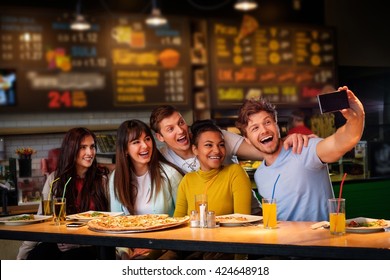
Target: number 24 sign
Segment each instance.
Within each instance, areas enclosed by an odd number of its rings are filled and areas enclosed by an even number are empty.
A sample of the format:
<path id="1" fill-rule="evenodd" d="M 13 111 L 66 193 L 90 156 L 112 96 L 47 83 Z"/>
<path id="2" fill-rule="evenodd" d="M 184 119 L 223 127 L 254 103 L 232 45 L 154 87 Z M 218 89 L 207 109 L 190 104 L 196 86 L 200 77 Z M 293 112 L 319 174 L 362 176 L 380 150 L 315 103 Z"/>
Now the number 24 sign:
<path id="1" fill-rule="evenodd" d="M 56 91 L 50 91 L 48 94 L 48 107 L 52 109 L 69 108 L 83 108 L 87 107 L 88 103 L 86 93 L 83 91 L 66 91 L 62 92 Z"/>

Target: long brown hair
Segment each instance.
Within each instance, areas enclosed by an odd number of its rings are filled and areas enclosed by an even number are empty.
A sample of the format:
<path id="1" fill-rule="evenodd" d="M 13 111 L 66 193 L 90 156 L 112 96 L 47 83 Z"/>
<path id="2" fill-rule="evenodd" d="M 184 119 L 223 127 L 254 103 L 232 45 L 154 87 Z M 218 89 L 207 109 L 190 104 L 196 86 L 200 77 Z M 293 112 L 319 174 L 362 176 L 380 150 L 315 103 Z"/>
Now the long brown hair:
<path id="1" fill-rule="evenodd" d="M 123 122 L 119 127 L 117 131 L 116 156 L 116 162 L 114 184 L 115 195 L 121 203 L 121 204 L 127 208 L 130 213 L 134 213 L 134 207 L 138 191 L 138 186 L 134 185 L 135 171 L 133 164 L 129 155 L 127 155 L 128 143 L 140 137 L 143 132 L 147 135 L 151 137 L 153 145 L 151 158 L 148 167 L 149 174 L 151 178 L 152 188 L 151 196 L 160 191 L 163 180 L 168 180 L 169 184 L 169 178 L 162 175 L 163 171 L 162 163 L 172 166 L 182 174 L 182 172 L 175 166 L 166 160 L 157 148 L 156 143 L 151 130 L 143 121 L 133 119 Z"/>
<path id="2" fill-rule="evenodd" d="M 95 157 L 92 164 L 88 169 L 85 175 L 81 192 L 81 199 L 79 209 L 76 209 L 76 201 L 79 194 L 76 185 L 77 171 L 76 164 L 78 153 L 80 148 L 80 144 L 85 137 L 92 136 L 96 146 L 96 137 L 94 133 L 86 128 L 78 127 L 69 130 L 64 137 L 62 144 L 57 168 L 55 172 L 56 178 L 60 178 L 53 184 L 53 194 L 56 196 L 63 196 L 64 188 L 67 181 L 71 178 L 67 185 L 65 194 L 67 209 L 67 213 L 71 214 L 90 210 L 90 203 L 92 202 L 95 206 L 95 210 L 107 211 L 109 203 L 107 198 L 108 170 L 104 168 L 99 168 Z"/>

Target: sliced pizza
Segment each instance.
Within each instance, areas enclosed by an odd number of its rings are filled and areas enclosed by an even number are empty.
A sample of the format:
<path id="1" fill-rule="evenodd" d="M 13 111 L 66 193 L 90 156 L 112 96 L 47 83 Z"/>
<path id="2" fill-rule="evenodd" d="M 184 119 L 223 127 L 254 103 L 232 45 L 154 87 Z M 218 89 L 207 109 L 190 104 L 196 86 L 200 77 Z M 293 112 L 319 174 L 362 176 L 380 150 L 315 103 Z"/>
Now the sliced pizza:
<path id="1" fill-rule="evenodd" d="M 107 217 L 111 216 L 107 213 L 95 211 L 88 211 L 90 212 L 86 212 L 77 214 L 77 217 L 80 218 L 98 218 Z"/>
<path id="2" fill-rule="evenodd" d="M 104 231 L 142 231 L 163 228 L 170 227 L 182 224 L 188 222 L 189 218 L 188 216 L 184 217 L 170 217 L 164 214 L 148 214 L 146 215 L 136 215 L 109 217 L 105 217 L 92 220 L 88 222 L 88 227 L 93 230 Z"/>

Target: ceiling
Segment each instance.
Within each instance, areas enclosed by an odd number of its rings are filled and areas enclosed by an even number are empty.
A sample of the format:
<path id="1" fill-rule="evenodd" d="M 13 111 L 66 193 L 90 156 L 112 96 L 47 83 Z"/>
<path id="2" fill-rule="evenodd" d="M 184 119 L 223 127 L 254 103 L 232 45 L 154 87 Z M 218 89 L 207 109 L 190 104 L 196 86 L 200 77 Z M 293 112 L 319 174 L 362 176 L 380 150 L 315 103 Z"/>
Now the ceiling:
<path id="1" fill-rule="evenodd" d="M 287 22 L 320 24 L 324 23 L 324 0 L 257 0 L 260 8 L 250 13 L 259 17 L 259 22 L 264 23 Z M 244 13 L 234 10 L 233 6 L 236 0 L 156 0 L 157 7 L 160 7 L 162 13 L 168 15 L 175 15 L 206 18 L 215 17 L 232 18 L 241 16 Z M 81 12 L 86 14 L 91 13 L 99 13 L 116 14 L 121 13 L 142 14 L 146 15 L 150 13 L 152 5 L 152 0 L 81 0 Z M 75 11 L 79 0 L 0 0 L 0 7 L 6 7 L 22 9 L 51 9 L 71 11 Z M 293 9 L 293 2 L 299 1 L 301 7 L 299 10 Z"/>

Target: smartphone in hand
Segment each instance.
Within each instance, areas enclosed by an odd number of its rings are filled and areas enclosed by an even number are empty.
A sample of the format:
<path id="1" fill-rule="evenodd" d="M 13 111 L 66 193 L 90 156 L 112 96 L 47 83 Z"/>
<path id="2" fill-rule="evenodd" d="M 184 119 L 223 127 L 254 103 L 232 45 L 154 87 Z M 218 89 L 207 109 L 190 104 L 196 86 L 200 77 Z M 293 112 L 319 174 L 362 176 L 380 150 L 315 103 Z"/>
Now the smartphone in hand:
<path id="1" fill-rule="evenodd" d="M 350 108 L 348 100 L 348 98 L 346 90 L 341 90 L 343 91 L 337 91 L 329 93 L 321 94 L 317 95 L 317 97 L 319 105 L 321 112 L 321 114 L 332 112 L 339 111 L 346 108 Z"/>

